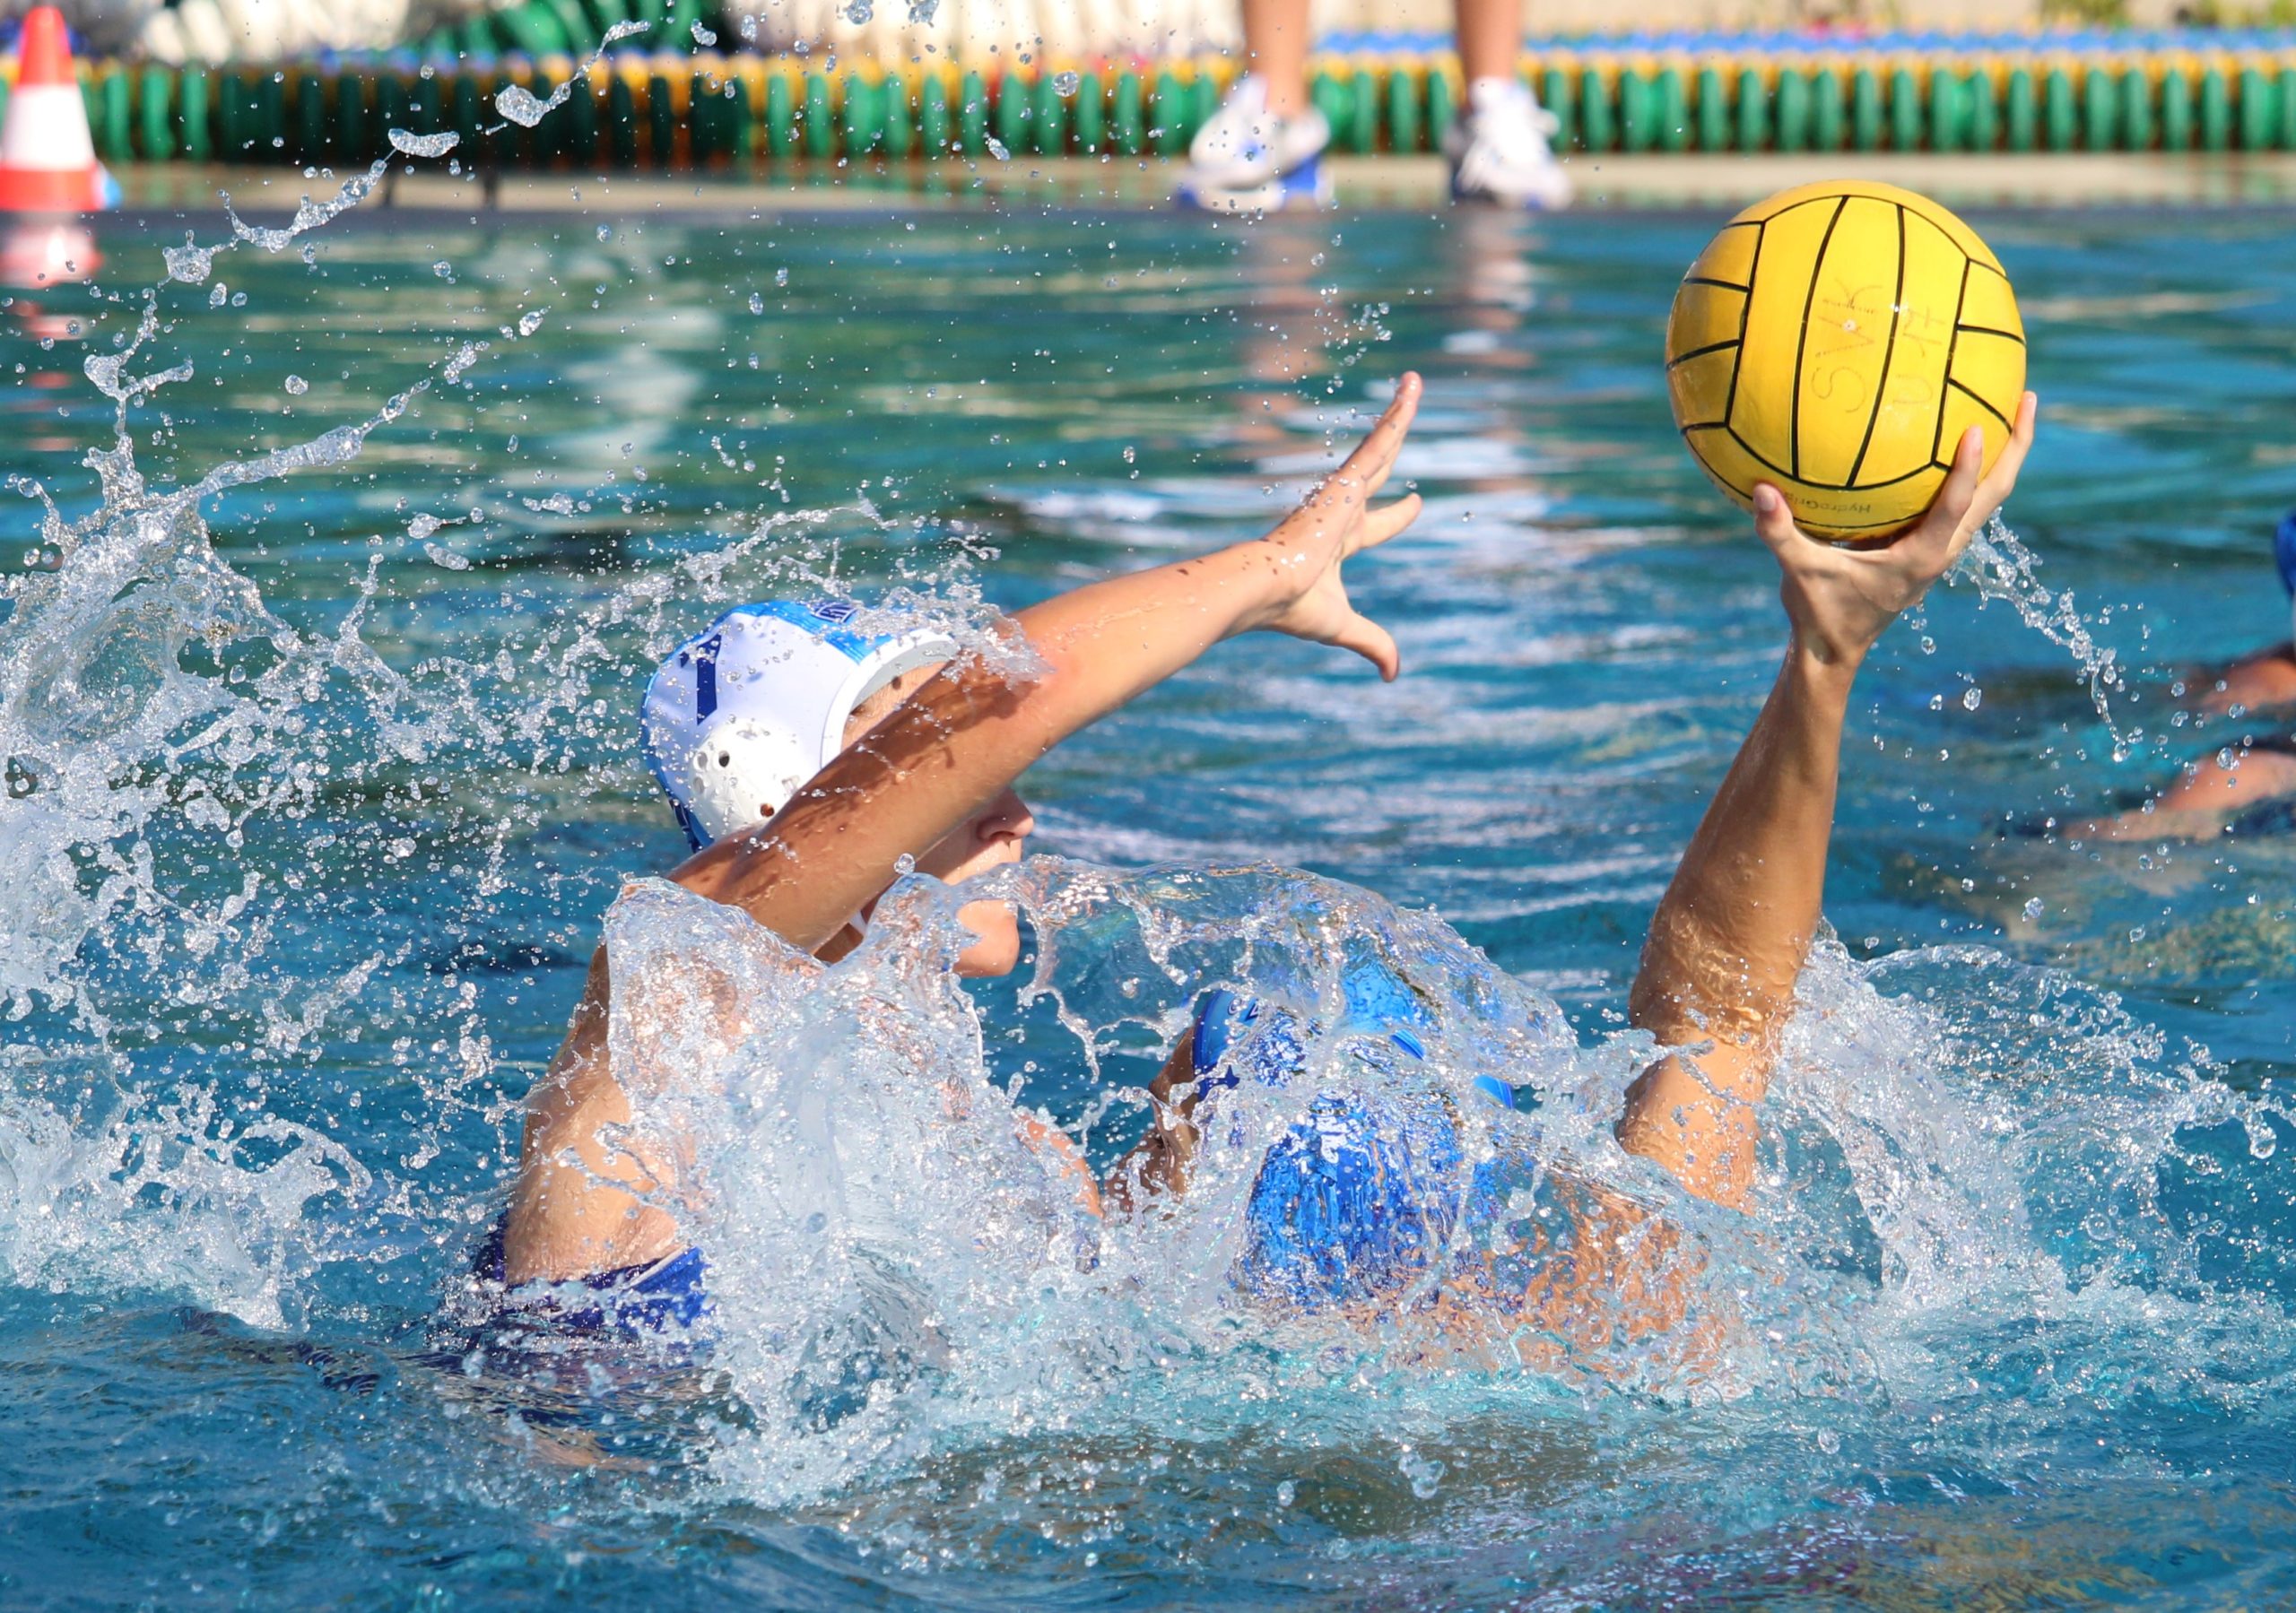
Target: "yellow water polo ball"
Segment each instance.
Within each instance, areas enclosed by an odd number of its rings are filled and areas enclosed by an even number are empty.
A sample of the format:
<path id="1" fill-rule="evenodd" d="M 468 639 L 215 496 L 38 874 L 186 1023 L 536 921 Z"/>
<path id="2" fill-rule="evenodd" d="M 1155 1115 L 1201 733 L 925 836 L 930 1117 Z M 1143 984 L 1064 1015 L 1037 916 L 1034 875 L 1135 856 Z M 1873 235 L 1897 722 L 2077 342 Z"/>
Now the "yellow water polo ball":
<path id="1" fill-rule="evenodd" d="M 2005 446 L 2025 384 L 2026 342 L 2012 287 L 1996 256 L 1959 217 L 1926 197 L 1884 184 L 1835 180 L 1791 188 L 1738 213 L 1694 261 L 1674 301 L 1666 335 L 1667 379 L 1675 421 L 1693 456 L 1723 490 L 1747 507 L 1757 482 L 1776 485 L 1810 535 L 1844 541 L 1888 536 L 1918 520 L 1936 496 L 1961 437 L 1971 424 L 1981 428 L 1987 469 Z"/>

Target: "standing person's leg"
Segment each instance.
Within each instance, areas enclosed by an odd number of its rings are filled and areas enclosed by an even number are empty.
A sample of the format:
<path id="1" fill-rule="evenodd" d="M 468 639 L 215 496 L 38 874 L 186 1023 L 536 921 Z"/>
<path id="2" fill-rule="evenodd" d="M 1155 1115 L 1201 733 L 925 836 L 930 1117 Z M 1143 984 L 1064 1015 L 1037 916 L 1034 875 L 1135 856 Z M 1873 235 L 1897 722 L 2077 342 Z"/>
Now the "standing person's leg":
<path id="1" fill-rule="evenodd" d="M 1248 73 L 1264 86 L 1265 111 L 1275 118 L 1293 118 L 1307 109 L 1306 65 L 1309 45 L 1309 0 L 1241 0 Z"/>
<path id="2" fill-rule="evenodd" d="M 1548 143 L 1555 125 L 1517 76 L 1522 40 L 1522 0 L 1456 0 L 1457 44 L 1467 95 L 1463 114 L 1445 136 L 1444 148 L 1451 162 L 1454 199 L 1492 202 L 1508 206 L 1553 209 L 1568 204 L 1572 188 Z"/>
<path id="3" fill-rule="evenodd" d="M 1177 191 L 1182 204 L 1221 212 L 1260 212 L 1295 205 L 1327 205 L 1331 193 L 1320 160 L 1331 136 L 1328 123 L 1308 100 L 1306 65 L 1309 48 L 1309 0 L 1242 0 L 1246 71 L 1231 88 L 1218 113 L 1199 130 L 1190 146 L 1188 169 Z"/>
<path id="4" fill-rule="evenodd" d="M 1513 81 L 1520 54 L 1522 33 L 1522 0 L 1457 0 L 1457 49 L 1471 96 L 1477 82 L 1490 80 Z"/>

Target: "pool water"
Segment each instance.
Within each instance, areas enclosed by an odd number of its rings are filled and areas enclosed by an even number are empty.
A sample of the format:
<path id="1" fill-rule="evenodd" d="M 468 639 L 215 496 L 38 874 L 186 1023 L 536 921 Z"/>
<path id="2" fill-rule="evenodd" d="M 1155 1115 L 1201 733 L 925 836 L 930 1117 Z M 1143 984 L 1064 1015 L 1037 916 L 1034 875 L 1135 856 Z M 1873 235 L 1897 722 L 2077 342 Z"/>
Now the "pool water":
<path id="1" fill-rule="evenodd" d="M 0 991 L 9 1003 L 0 1094 L 0 1591 L 10 1605 L 1522 1604 L 1626 1607 L 1811 1594 L 1848 1601 L 2257 1605 L 2295 1598 L 2296 1188 L 2282 1110 L 2296 1023 L 2296 838 L 2266 810 L 2211 843 L 2090 842 L 2068 826 L 2141 803 L 2183 764 L 2287 731 L 2261 717 L 2195 715 L 2171 690 L 2289 630 L 2268 534 L 2296 493 L 2296 227 L 2266 212 L 1974 213 L 2021 289 L 2044 433 L 2007 523 L 2036 557 L 2024 603 L 2109 649 L 2102 717 L 2075 657 L 1964 575 L 1888 637 L 1854 701 L 1822 944 L 1771 1106 L 1778 1140 L 1751 1217 L 1704 1210 L 1605 1141 L 1641 1053 L 1622 1017 L 1644 924 L 1770 679 L 1782 638 L 1771 564 L 1673 435 L 1657 354 L 1672 286 L 1716 218 L 1382 213 L 1222 227 L 1148 213 L 887 212 L 490 221 L 359 211 L 274 253 L 248 243 L 158 291 L 161 323 L 127 372 L 193 366 L 128 414 L 140 474 L 178 486 L 410 403 L 313 468 L 170 505 L 81 463 L 111 438 L 112 406 L 80 371 L 132 332 L 166 245 L 230 238 L 218 217 L 106 223 L 95 284 L 20 296 L 8 310 L 5 470 L 43 488 L 72 533 L 22 504 L 1 640 Z M 851 967 L 799 993 L 759 939 L 643 884 L 613 910 L 617 958 L 657 982 L 707 967 L 775 1002 L 782 1051 L 692 1101 L 718 1144 L 722 1337 L 695 1353 L 506 1339 L 453 1314 L 515 1142 L 518 1099 L 554 1048 L 609 904 L 683 848 L 637 758 L 634 705 L 653 661 L 729 602 L 831 582 L 958 620 L 1265 528 L 1409 367 L 1429 390 L 1403 469 L 1429 503 L 1417 529 L 1358 568 L 1357 600 L 1401 641 L 1401 682 L 1292 641 L 1238 641 L 1035 768 L 1031 965 L 961 995 L 929 967 L 948 932 L 936 892 L 909 889 Z M 1499 1072 L 1526 1090 L 1471 1126 L 1500 1156 L 1560 1158 L 1661 1208 L 1706 1255 L 1687 1280 L 1728 1336 L 1550 1347 L 1526 1368 L 1388 1319 L 1348 1328 L 1256 1318 L 1224 1286 L 1247 1166 L 1231 1161 L 1174 1222 L 1080 1228 L 978 1102 L 1014 1083 L 1108 1164 L 1140 1134 L 1144 1083 L 1204 985 L 1235 981 L 1309 1004 L 1361 955 L 1390 958 L 1437 1006 L 1431 1059 L 1375 1079 L 1439 1088 Z M 870 1002 L 911 1016 L 899 1045 L 853 1045 Z M 977 1103 L 942 1127 L 934 1078 Z M 822 1186 L 864 1149 L 879 1172 Z"/>

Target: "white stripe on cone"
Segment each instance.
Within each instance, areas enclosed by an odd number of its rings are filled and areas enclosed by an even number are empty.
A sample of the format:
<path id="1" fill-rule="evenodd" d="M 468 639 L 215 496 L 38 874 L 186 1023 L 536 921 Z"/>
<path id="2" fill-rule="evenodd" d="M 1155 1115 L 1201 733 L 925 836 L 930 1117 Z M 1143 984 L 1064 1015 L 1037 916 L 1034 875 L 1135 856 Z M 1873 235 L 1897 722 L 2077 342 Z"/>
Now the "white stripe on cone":
<path id="1" fill-rule="evenodd" d="M 44 84 L 22 87 L 9 99 L 4 125 L 0 123 L 0 167 L 39 171 L 78 171 L 93 167 L 95 160 L 82 94 L 75 85 Z"/>

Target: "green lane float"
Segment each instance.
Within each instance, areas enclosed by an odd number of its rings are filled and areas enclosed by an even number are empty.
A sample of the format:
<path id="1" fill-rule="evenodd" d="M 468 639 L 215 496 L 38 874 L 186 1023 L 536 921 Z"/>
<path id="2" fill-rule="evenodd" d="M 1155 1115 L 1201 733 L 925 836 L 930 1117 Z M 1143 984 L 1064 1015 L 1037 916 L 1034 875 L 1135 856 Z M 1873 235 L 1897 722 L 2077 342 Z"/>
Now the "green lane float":
<path id="1" fill-rule="evenodd" d="M 1545 109 L 1556 121 L 1556 142 L 1561 148 L 1567 150 L 1578 143 L 1578 77 L 1558 65 L 1548 66 L 1539 82 L 1539 96 Z"/>
<path id="2" fill-rule="evenodd" d="M 1742 71 L 1738 77 L 1736 108 L 1737 149 L 1744 152 L 1758 152 L 1767 148 L 1771 139 L 1771 109 L 1769 88 L 1761 73 L 1750 67 Z"/>
<path id="3" fill-rule="evenodd" d="M 1872 152 L 1880 150 L 1883 124 L 1883 109 L 1879 79 L 1872 66 L 1861 66 L 1854 73 L 1851 82 L 1851 136 L 1854 149 L 1860 152 Z"/>
<path id="4" fill-rule="evenodd" d="M 1654 85 L 1655 111 L 1658 148 L 1665 152 L 1677 152 L 1687 149 L 1689 132 L 1688 103 L 1681 74 L 1671 66 L 1659 71 Z"/>
<path id="5" fill-rule="evenodd" d="M 1889 93 L 1890 148 L 1901 152 L 1921 150 L 1927 117 L 1918 84 L 1911 69 L 1900 66 L 1891 74 Z"/>
<path id="6" fill-rule="evenodd" d="M 1802 152 L 1810 149 L 1813 140 L 1813 85 L 1809 76 L 1791 72 L 1779 74 L 1776 93 L 1776 145 L 1780 152 Z"/>
<path id="7" fill-rule="evenodd" d="M 582 65 L 604 31 L 629 15 L 689 30 L 699 0 L 532 0 L 433 37 L 420 68 L 403 56 L 223 69 L 83 63 L 83 90 L 99 152 L 105 160 L 361 165 L 387 153 L 387 130 L 455 131 L 466 168 L 732 169 L 789 159 L 851 164 L 987 156 L 1179 156 L 1216 108 L 1237 65 L 1216 58 L 1135 62 L 1050 61 L 979 67 L 843 61 L 665 51 Z M 1555 118 L 1558 148 L 1584 152 L 2296 152 L 2296 32 L 2170 48 L 2142 36 L 2076 49 L 2044 35 L 1898 48 L 1778 48 L 1760 39 L 1664 49 L 1596 40 L 1535 47 L 1521 74 Z M 1458 70 L 1448 54 L 1367 51 L 1312 60 L 1310 94 L 1332 126 L 1335 152 L 1363 156 L 1436 152 L 1461 111 Z M 535 129 L 500 127 L 492 98 L 511 82 L 543 98 L 570 82 L 568 103 Z"/>
<path id="8" fill-rule="evenodd" d="M 1440 150 L 1457 116 L 1456 100 L 1449 78 L 1441 73 L 1430 73 L 1426 82 L 1427 120 L 1426 125 L 1427 141 L 1431 149 Z"/>

